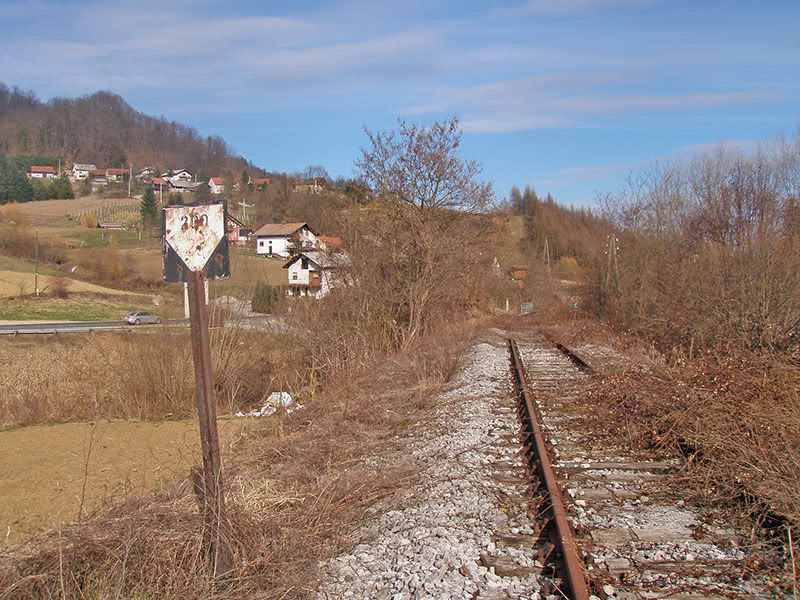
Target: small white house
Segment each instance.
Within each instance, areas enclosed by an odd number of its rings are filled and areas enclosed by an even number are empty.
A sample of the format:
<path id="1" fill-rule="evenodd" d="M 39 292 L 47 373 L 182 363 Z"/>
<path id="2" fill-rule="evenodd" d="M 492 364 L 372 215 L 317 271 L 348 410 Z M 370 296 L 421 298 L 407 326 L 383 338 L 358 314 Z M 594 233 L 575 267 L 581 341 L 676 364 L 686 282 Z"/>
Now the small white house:
<path id="1" fill-rule="evenodd" d="M 296 253 L 319 249 L 319 240 L 317 234 L 305 223 L 285 223 L 281 224 L 266 224 L 255 232 L 257 255 L 288 257 Z"/>
<path id="2" fill-rule="evenodd" d="M 52 179 L 56 177 L 55 168 L 51 166 L 30 166 L 29 177 L 31 178 L 48 179 Z"/>
<path id="3" fill-rule="evenodd" d="M 209 180 L 208 184 L 210 188 L 210 192 L 213 194 L 221 194 L 225 191 L 224 178 L 220 177 L 213 177 Z"/>
<path id="4" fill-rule="evenodd" d="M 168 181 L 176 182 L 178 181 L 189 182 L 193 181 L 193 175 L 189 171 L 185 169 L 181 169 L 176 171 L 168 172 L 162 174 L 162 178 Z"/>
<path id="5" fill-rule="evenodd" d="M 287 270 L 288 280 L 287 295 L 291 297 L 310 297 L 318 299 L 327 295 L 339 275 L 337 271 L 341 265 L 337 258 L 320 251 L 310 251 L 306 252 L 300 252 L 288 261 L 284 266 Z"/>
<path id="6" fill-rule="evenodd" d="M 157 175 L 155 168 L 151 167 L 146 167 L 136 172 L 135 177 L 137 181 L 146 182 L 151 181 L 153 177 Z"/>
<path id="7" fill-rule="evenodd" d="M 83 180 L 88 179 L 92 171 L 98 170 L 95 164 L 73 164 L 72 169 L 72 175 L 75 180 Z"/>

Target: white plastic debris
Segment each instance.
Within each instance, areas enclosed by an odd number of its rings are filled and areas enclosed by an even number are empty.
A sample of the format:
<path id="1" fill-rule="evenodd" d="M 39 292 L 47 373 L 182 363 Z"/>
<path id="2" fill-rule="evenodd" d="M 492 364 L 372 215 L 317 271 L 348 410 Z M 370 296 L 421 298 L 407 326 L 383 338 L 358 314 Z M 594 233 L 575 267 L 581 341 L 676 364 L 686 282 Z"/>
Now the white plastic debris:
<path id="1" fill-rule="evenodd" d="M 257 417 L 270 416 L 276 414 L 281 408 L 286 415 L 296 410 L 302 408 L 301 404 L 295 402 L 290 394 L 286 392 L 272 392 L 268 397 L 264 405 L 258 410 L 251 411 L 246 413 L 240 412 L 234 414 L 238 417 Z"/>

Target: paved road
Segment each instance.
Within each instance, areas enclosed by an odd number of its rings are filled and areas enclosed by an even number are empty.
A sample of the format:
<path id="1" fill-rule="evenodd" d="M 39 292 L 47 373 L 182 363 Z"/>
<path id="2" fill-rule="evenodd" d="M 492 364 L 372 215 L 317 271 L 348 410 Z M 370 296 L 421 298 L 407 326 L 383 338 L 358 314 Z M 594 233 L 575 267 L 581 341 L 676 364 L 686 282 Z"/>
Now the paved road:
<path id="1" fill-rule="evenodd" d="M 162 325 L 131 325 L 117 321 L 105 322 L 73 322 L 51 323 L 33 323 L 10 325 L 0 325 L 0 335 L 43 334 L 66 333 L 86 333 L 92 331 L 127 330 L 151 330 Z M 227 321 L 226 326 L 238 326 L 250 329 L 271 329 L 281 322 L 280 317 L 267 316 L 243 317 Z M 165 325 L 169 326 L 186 327 L 189 323 L 187 319 L 166 320 Z"/>

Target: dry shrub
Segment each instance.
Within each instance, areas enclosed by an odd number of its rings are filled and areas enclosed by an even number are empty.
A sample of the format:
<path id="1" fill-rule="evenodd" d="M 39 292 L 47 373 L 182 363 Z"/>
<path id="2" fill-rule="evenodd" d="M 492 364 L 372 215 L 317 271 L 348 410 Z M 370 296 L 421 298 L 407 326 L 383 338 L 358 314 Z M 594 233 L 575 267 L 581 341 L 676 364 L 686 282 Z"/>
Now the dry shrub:
<path id="1" fill-rule="evenodd" d="M 374 357 L 406 348 L 446 322 L 457 322 L 485 308 L 489 297 L 486 281 L 492 281 L 491 255 L 481 251 L 479 241 L 485 220 L 442 212 L 420 220 L 420 215 L 407 207 L 385 207 L 384 211 L 344 215 L 341 231 L 346 243 L 348 254 L 333 258 L 341 262 L 329 296 L 310 305 L 295 304 L 301 327 L 311 334 L 300 341 L 306 345 L 305 354 L 316 379 L 325 378 L 338 373 L 360 369 Z"/>
<path id="2" fill-rule="evenodd" d="M 745 156 L 722 145 L 685 163 L 658 163 L 633 174 L 626 189 L 605 201 L 607 212 L 621 229 L 618 263 L 598 261 L 593 287 L 596 308 L 625 328 L 643 332 L 667 350 L 674 346 L 710 348 L 730 347 L 784 351 L 797 344 L 800 333 L 800 305 L 796 302 L 800 289 L 800 260 L 798 231 L 800 183 L 800 136 L 791 143 L 775 142 Z M 602 288 L 605 281 L 619 273 L 619 289 Z"/>
<path id="3" fill-rule="evenodd" d="M 61 299 L 63 299 L 67 297 L 69 293 L 69 289 L 71 282 L 69 278 L 62 276 L 55 276 L 57 277 L 52 277 L 49 286 L 49 293 L 55 297 Z"/>
<path id="4" fill-rule="evenodd" d="M 189 331 L 165 327 L 142 334 L 95 334 L 91 336 L 61 336 L 44 340 L 4 339 L 0 357 L 4 365 L 4 396 L 0 408 L 0 426 L 92 420 L 102 418 L 143 419 L 185 418 L 193 415 L 195 384 Z M 274 389 L 285 389 L 295 392 L 303 387 L 304 372 L 294 366 L 302 363 L 287 348 L 284 340 L 264 334 L 236 328 L 213 329 L 212 345 L 217 403 L 222 414 L 257 406 Z"/>
<path id="5" fill-rule="evenodd" d="M 49 247 L 47 248 L 46 257 L 49 261 L 59 265 L 67 261 L 67 246 L 59 234 L 55 233 L 51 238 Z"/>
<path id="6" fill-rule="evenodd" d="M 81 222 L 84 227 L 89 228 L 96 228 L 98 223 L 97 217 L 93 213 L 89 213 L 81 217 Z"/>
<path id="7" fill-rule="evenodd" d="M 0 214 L 0 250 L 7 255 L 28 258 L 34 258 L 36 245 L 34 233 L 30 230 L 30 221 L 26 212 L 16 203 L 10 203 L 3 206 L 2 214 Z"/>

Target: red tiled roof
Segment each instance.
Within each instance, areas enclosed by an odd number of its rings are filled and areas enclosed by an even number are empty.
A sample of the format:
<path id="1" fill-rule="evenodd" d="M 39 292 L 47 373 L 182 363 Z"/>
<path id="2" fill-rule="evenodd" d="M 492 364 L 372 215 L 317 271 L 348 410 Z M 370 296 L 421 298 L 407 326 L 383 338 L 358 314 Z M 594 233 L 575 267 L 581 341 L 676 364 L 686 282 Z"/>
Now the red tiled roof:
<path id="1" fill-rule="evenodd" d="M 319 236 L 319 239 L 328 246 L 338 246 L 342 244 L 342 239 L 337 236 Z"/>
<path id="2" fill-rule="evenodd" d="M 151 182 L 155 185 L 167 185 L 167 181 L 165 179 L 158 177 L 152 177 Z"/>
<path id="3" fill-rule="evenodd" d="M 212 182 L 216 185 L 224 185 L 224 178 L 222 177 L 213 177 L 209 180 Z"/>
<path id="4" fill-rule="evenodd" d="M 31 173 L 35 172 L 46 173 L 55 173 L 55 168 L 51 166 L 32 166 L 31 165 L 30 170 Z"/>
<path id="5" fill-rule="evenodd" d="M 128 169 L 118 168 L 107 168 L 105 173 L 112 175 L 122 175 L 128 173 Z"/>
<path id="6" fill-rule="evenodd" d="M 257 185 L 268 184 L 271 182 L 270 178 L 260 178 L 258 179 L 254 179 L 252 184 Z"/>

